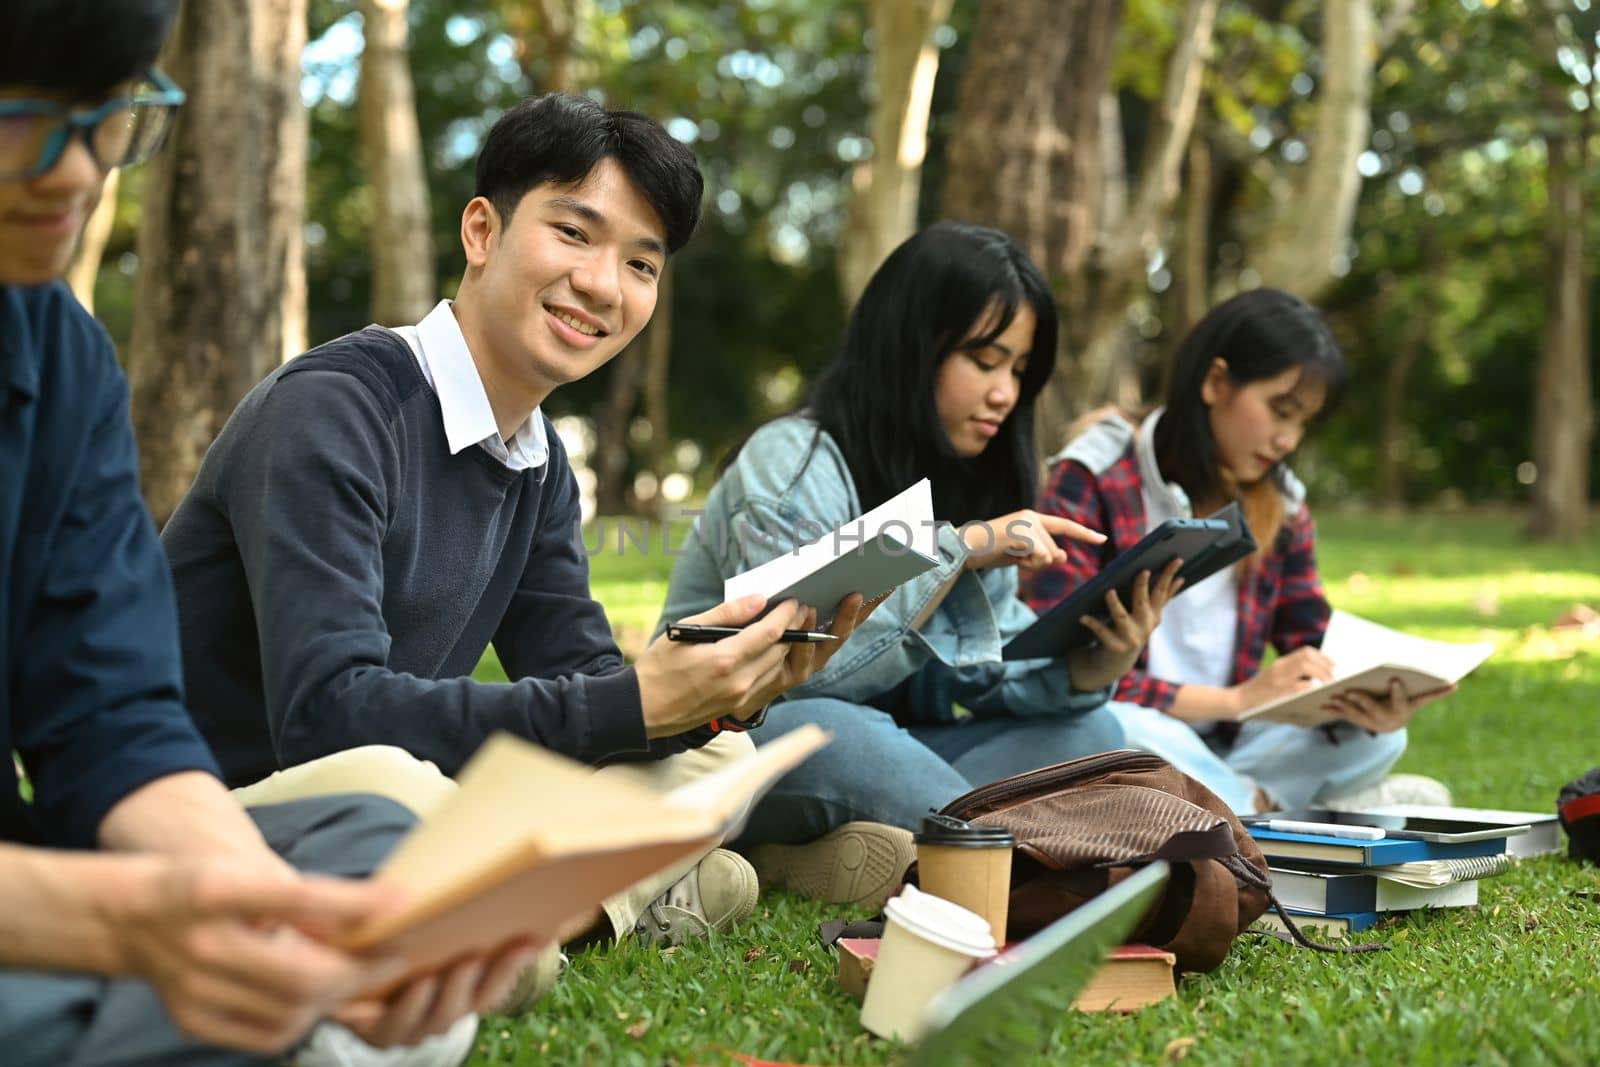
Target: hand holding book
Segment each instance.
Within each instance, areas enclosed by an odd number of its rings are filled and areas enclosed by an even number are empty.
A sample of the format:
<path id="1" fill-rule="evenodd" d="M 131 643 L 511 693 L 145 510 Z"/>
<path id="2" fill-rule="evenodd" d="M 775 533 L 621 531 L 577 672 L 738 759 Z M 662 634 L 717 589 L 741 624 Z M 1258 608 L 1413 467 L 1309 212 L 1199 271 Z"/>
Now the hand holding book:
<path id="1" fill-rule="evenodd" d="M 1320 650 L 1296 649 L 1237 690 L 1244 708 L 1236 717 L 1313 726 L 1340 719 L 1377 733 L 1402 728 L 1418 709 L 1454 691 L 1456 683 L 1485 660 L 1494 648 L 1488 643 L 1463 644 L 1425 639 L 1335 610 Z"/>
<path id="2" fill-rule="evenodd" d="M 1430 703 L 1456 691 L 1457 687 L 1454 683 L 1413 696 L 1409 695 L 1404 683 L 1397 677 L 1390 677 L 1387 692 L 1370 692 L 1355 688 L 1348 688 L 1332 693 L 1322 706 L 1331 715 L 1374 733 L 1391 733 L 1406 727 L 1414 713 Z"/>

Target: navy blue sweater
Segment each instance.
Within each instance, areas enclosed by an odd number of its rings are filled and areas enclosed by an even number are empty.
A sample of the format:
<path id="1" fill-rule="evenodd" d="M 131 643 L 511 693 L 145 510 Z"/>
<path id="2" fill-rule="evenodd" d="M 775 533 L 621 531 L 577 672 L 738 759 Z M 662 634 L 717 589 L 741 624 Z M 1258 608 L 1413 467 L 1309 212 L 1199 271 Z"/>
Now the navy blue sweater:
<path id="1" fill-rule="evenodd" d="M 128 390 L 108 338 L 63 285 L 0 288 L 0 783 L 0 840 L 92 848 L 104 814 L 127 794 L 154 779 L 185 770 L 215 771 L 214 763 L 182 707 L 177 629 L 171 584 L 153 526 L 139 494 L 137 455 L 128 416 Z M 22 801 L 10 754 L 20 754 L 35 793 L 32 804 Z"/>
<path id="2" fill-rule="evenodd" d="M 603 610 L 590 596 L 588 564 L 579 529 L 580 493 L 557 433 L 548 424 L 549 460 L 538 470 L 513 472 L 477 446 L 450 455 L 439 405 L 406 342 L 390 331 L 369 326 L 298 357 L 270 375 L 241 402 L 206 457 L 197 480 L 162 534 L 176 580 L 190 708 L 233 786 L 254 781 L 277 769 L 366 744 L 396 744 L 454 774 L 491 732 L 501 728 L 588 763 L 666 754 L 704 738 L 647 743 L 636 676 L 622 661 Z M 491 640 L 512 683 L 479 683 L 468 677 Z"/>

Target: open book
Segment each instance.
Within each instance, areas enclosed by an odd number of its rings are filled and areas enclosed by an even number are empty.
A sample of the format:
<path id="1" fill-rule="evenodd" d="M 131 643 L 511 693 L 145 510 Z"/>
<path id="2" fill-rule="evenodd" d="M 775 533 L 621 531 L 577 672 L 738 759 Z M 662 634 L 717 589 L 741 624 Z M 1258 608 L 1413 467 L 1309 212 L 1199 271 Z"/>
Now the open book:
<path id="1" fill-rule="evenodd" d="M 1334 719 L 1321 708 L 1327 698 L 1349 689 L 1382 695 L 1387 693 L 1390 678 L 1399 678 L 1408 696 L 1415 698 L 1457 682 L 1484 661 L 1494 650 L 1491 642 L 1464 644 L 1419 638 L 1341 611 L 1334 611 L 1320 649 L 1333 661 L 1335 677 L 1328 685 L 1286 696 L 1251 708 L 1240 716 L 1241 720 L 1258 719 L 1307 726 L 1321 725 Z"/>
<path id="2" fill-rule="evenodd" d="M 869 601 L 938 565 L 940 560 L 929 480 L 922 479 L 886 502 L 834 530 L 725 581 L 724 601 L 759 592 L 773 605 L 792 598 L 818 611 L 818 626 L 827 627 L 842 599 L 858 591 Z"/>
<path id="3" fill-rule="evenodd" d="M 373 877 L 406 891 L 405 909 L 366 923 L 347 940 L 344 947 L 399 953 L 416 973 L 469 953 L 491 950 L 523 935 L 545 943 L 571 936 L 602 901 L 647 876 L 709 848 L 733 831 L 755 798 L 830 739 L 821 728 L 808 724 L 701 779 L 665 793 L 605 775 L 508 734 L 496 734 L 478 752 L 459 775 L 460 788 L 404 839 Z"/>

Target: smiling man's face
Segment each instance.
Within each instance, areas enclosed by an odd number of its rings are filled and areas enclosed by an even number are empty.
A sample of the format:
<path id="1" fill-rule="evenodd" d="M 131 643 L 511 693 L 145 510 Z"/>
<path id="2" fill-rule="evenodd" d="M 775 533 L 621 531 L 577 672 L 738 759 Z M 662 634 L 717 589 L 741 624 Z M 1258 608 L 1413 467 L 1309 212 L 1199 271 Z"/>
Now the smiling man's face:
<path id="1" fill-rule="evenodd" d="M 474 199 L 463 216 L 463 238 L 470 273 L 460 300 L 469 301 L 485 351 L 473 353 L 492 362 L 485 381 L 533 394 L 536 403 L 556 387 L 586 377 L 621 351 L 649 321 L 656 304 L 660 275 L 666 264 L 666 229 L 655 211 L 614 160 L 604 158 L 583 181 L 574 185 L 541 184 L 526 193 L 505 225 L 487 199 Z"/>

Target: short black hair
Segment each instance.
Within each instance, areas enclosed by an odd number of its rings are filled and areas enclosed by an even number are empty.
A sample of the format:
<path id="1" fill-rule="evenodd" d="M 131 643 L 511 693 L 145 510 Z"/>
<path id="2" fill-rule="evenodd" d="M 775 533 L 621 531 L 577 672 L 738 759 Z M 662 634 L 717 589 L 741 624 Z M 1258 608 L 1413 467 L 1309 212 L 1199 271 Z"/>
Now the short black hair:
<path id="1" fill-rule="evenodd" d="M 946 220 L 932 225 L 897 246 L 872 276 L 851 314 L 838 356 L 820 375 L 810 397 L 809 412 L 838 445 L 852 474 L 863 509 L 873 507 L 922 477 L 930 477 L 936 516 L 954 523 L 986 520 L 1035 503 L 1037 462 L 1034 443 L 1034 404 L 1056 366 L 1058 315 L 1046 279 L 1015 240 L 997 229 Z M 936 387 L 940 366 L 955 354 L 986 348 L 1008 328 L 1024 304 L 1033 310 L 1036 325 L 1017 401 L 994 441 L 978 457 L 960 457 L 942 426 L 937 411 Z"/>
<path id="2" fill-rule="evenodd" d="M 523 100 L 500 116 L 491 128 L 476 162 L 476 195 L 489 199 L 503 220 L 507 221 L 528 191 L 544 183 L 569 185 L 581 183 L 603 159 L 614 159 L 663 222 L 668 252 L 675 252 L 686 243 L 699 222 L 704 184 L 694 152 L 670 135 L 660 123 L 638 112 L 608 109 L 590 98 L 562 93 L 551 93 Z"/>
<path id="3" fill-rule="evenodd" d="M 0 82 L 69 95 L 87 101 L 105 97 L 114 87 L 148 72 L 173 24 L 179 0 L 5 0 L 0 5 Z"/>

